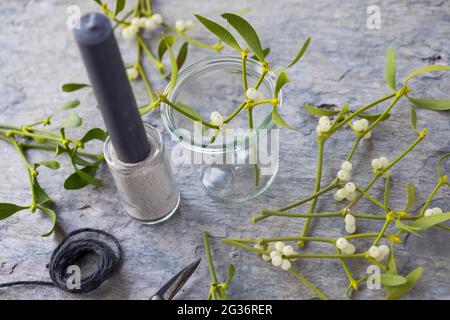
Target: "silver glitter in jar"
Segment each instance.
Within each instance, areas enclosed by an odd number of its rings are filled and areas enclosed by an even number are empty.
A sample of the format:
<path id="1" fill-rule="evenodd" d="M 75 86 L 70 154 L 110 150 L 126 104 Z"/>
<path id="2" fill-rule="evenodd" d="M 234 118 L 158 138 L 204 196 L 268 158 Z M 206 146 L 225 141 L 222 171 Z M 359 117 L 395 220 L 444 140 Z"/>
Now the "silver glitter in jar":
<path id="1" fill-rule="evenodd" d="M 144 224 L 157 224 L 167 219 L 174 214 L 178 207 L 180 200 L 180 194 L 176 185 L 172 171 L 165 150 L 161 134 L 155 128 L 148 124 L 144 123 L 145 130 L 150 143 L 151 150 L 149 155 L 145 160 L 137 163 L 126 163 L 119 160 L 115 153 L 111 142 L 109 138 L 105 141 L 104 150 L 104 155 L 109 168 L 111 172 L 124 210 L 133 218 Z"/>

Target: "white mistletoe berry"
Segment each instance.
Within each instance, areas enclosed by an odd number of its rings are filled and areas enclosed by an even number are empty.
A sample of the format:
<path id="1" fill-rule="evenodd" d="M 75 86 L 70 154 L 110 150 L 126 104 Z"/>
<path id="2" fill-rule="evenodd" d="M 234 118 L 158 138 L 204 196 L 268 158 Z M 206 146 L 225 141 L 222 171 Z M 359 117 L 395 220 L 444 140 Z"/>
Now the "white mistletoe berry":
<path id="1" fill-rule="evenodd" d="M 389 161 L 386 157 L 382 156 L 384 157 L 380 157 L 379 160 L 381 161 L 382 165 L 382 167 L 387 167 L 389 163 Z"/>
<path id="2" fill-rule="evenodd" d="M 371 163 L 373 168 L 377 170 L 377 169 L 381 169 L 383 166 L 383 164 L 381 160 L 379 159 L 373 159 Z"/>
<path id="3" fill-rule="evenodd" d="M 338 179 L 344 181 L 348 181 L 351 177 L 351 175 L 349 171 L 339 170 L 337 174 Z"/>
<path id="4" fill-rule="evenodd" d="M 429 217 L 427 216 L 432 216 L 433 214 L 433 209 L 429 209 L 431 208 L 427 209 L 426 209 L 424 213 L 424 216 Z"/>
<path id="5" fill-rule="evenodd" d="M 267 261 L 265 262 L 271 261 L 271 257 L 267 255 L 264 254 L 261 256 L 264 261 Z"/>
<path id="6" fill-rule="evenodd" d="M 248 88 L 246 92 L 246 95 L 248 99 L 255 101 L 257 101 L 260 96 L 258 91 L 254 88 Z"/>
<path id="7" fill-rule="evenodd" d="M 329 117 L 325 116 L 321 116 L 319 119 L 319 125 L 322 124 L 330 124 L 330 120 Z"/>
<path id="8" fill-rule="evenodd" d="M 376 259 L 377 258 L 380 256 L 380 249 L 378 247 L 374 246 L 373 246 L 369 248 L 368 252 L 371 257 Z"/>
<path id="9" fill-rule="evenodd" d="M 286 256 L 295 254 L 295 252 L 292 246 L 288 245 L 284 247 L 282 251 L 283 254 L 286 255 Z"/>
<path id="10" fill-rule="evenodd" d="M 137 79 L 139 76 L 139 71 L 134 67 L 130 68 L 127 68 L 126 71 L 128 77 L 130 81 Z"/>
<path id="11" fill-rule="evenodd" d="M 289 260 L 285 259 L 283 259 L 281 266 L 282 269 L 287 271 L 288 270 L 291 268 L 291 262 Z"/>
<path id="12" fill-rule="evenodd" d="M 365 130 L 369 127 L 369 123 L 368 120 L 363 118 L 363 119 L 358 120 L 362 123 L 364 130 Z"/>
<path id="13" fill-rule="evenodd" d="M 341 170 L 342 170 L 346 172 L 350 172 L 352 169 L 352 163 L 348 161 L 344 161 L 341 166 Z"/>
<path id="14" fill-rule="evenodd" d="M 132 17 L 131 24 L 132 25 L 136 27 L 139 28 L 141 27 L 141 19 L 138 17 L 134 17 L 133 19 Z"/>
<path id="15" fill-rule="evenodd" d="M 390 251 L 390 248 L 386 245 L 381 245 L 377 248 L 379 248 L 381 256 L 383 256 L 383 260 L 388 254 L 389 256 Z"/>
<path id="16" fill-rule="evenodd" d="M 355 224 L 356 220 L 354 216 L 350 214 L 347 214 L 344 219 L 345 223 L 348 224 Z"/>
<path id="17" fill-rule="evenodd" d="M 281 266 L 283 261 L 282 257 L 278 255 L 279 256 L 274 256 L 271 261 L 274 266 Z"/>
<path id="18" fill-rule="evenodd" d="M 345 185 L 345 189 L 348 193 L 352 193 L 356 191 L 356 186 L 353 182 L 349 182 Z"/>
<path id="19" fill-rule="evenodd" d="M 156 13 L 152 15 L 151 18 L 155 23 L 159 25 L 162 24 L 163 20 L 163 16 L 161 14 L 157 13 Z"/>
<path id="20" fill-rule="evenodd" d="M 364 130 L 364 124 L 360 121 L 362 120 L 357 120 L 353 122 L 352 127 L 353 125 L 353 130 L 357 132 L 365 131 Z"/>
<path id="21" fill-rule="evenodd" d="M 194 27 L 194 22 L 191 20 L 186 20 L 185 23 L 185 29 L 188 30 L 192 30 Z"/>
<path id="22" fill-rule="evenodd" d="M 345 227 L 346 232 L 351 234 L 355 233 L 356 229 L 356 225 L 354 223 L 352 224 L 346 224 Z"/>
<path id="23" fill-rule="evenodd" d="M 443 210 L 441 208 L 437 207 L 436 207 L 432 209 L 434 215 L 435 214 L 442 214 L 443 212 Z"/>
<path id="24" fill-rule="evenodd" d="M 122 37 L 126 39 L 131 39 L 135 37 L 138 30 L 137 28 L 132 25 L 131 26 L 125 27 L 122 31 Z"/>
<path id="25" fill-rule="evenodd" d="M 349 243 L 346 239 L 341 237 L 336 240 L 336 247 L 342 250 L 342 249 L 346 248 L 349 244 Z"/>
<path id="26" fill-rule="evenodd" d="M 213 111 L 210 115 L 210 120 L 216 124 L 219 125 L 223 124 L 224 120 L 221 114 L 217 111 Z"/>
<path id="27" fill-rule="evenodd" d="M 356 193 L 349 193 L 346 197 L 345 196 L 346 200 L 350 201 L 350 202 L 355 200 L 356 198 Z"/>
<path id="28" fill-rule="evenodd" d="M 175 24 L 176 31 L 177 30 L 181 32 L 185 31 L 186 27 L 185 22 L 182 20 L 177 20 Z"/>
<path id="29" fill-rule="evenodd" d="M 343 254 L 354 254 L 356 250 L 355 246 L 349 243 L 348 246 L 341 250 Z"/>
<path id="30" fill-rule="evenodd" d="M 264 248 L 259 244 L 255 244 L 254 247 L 256 249 L 262 250 Z"/>
<path id="31" fill-rule="evenodd" d="M 158 25 L 157 24 L 154 19 L 151 18 L 147 18 L 145 21 L 144 26 L 145 29 L 149 31 L 151 31 L 157 28 Z"/>
<path id="32" fill-rule="evenodd" d="M 282 253 L 285 246 L 285 244 L 283 242 L 279 241 L 275 243 L 275 249 L 279 252 L 281 253 L 281 251 Z"/>
<path id="33" fill-rule="evenodd" d="M 331 123 L 321 123 L 323 124 L 319 124 L 318 127 L 321 132 L 328 132 L 331 128 Z"/>
<path id="34" fill-rule="evenodd" d="M 272 259 L 277 256 L 280 256 L 281 258 L 281 255 L 279 251 L 275 250 L 274 250 L 270 252 L 270 256 Z"/>

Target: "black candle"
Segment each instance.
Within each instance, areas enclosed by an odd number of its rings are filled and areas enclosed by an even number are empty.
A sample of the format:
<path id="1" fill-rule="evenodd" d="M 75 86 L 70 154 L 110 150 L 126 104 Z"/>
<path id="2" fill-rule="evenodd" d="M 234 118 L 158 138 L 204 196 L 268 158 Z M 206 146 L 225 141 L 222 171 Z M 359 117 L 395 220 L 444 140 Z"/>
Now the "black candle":
<path id="1" fill-rule="evenodd" d="M 113 32 L 110 21 L 105 15 L 97 13 L 92 13 L 82 16 L 79 30 L 75 29 L 74 33 L 90 80 L 115 152 L 120 160 L 127 163 L 134 163 L 142 161 L 147 157 L 150 151 L 150 146 L 126 72 Z"/>

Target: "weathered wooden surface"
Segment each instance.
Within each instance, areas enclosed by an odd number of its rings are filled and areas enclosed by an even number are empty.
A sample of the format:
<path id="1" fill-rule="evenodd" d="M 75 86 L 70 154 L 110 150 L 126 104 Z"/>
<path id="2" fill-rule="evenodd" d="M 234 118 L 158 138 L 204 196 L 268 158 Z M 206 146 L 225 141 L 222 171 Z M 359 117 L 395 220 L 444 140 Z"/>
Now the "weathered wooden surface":
<path id="1" fill-rule="evenodd" d="M 442 63 L 449 64 L 450 2 L 443 0 L 413 1 L 379 1 L 382 21 L 381 30 L 367 30 L 366 1 L 248 1 L 234 2 L 197 0 L 193 1 L 173 0 L 168 2 L 154 1 L 157 9 L 169 22 L 189 18 L 192 12 L 214 17 L 222 12 L 253 8 L 247 16 L 259 31 L 265 45 L 272 48 L 271 61 L 288 62 L 306 36 L 312 36 L 312 44 L 304 60 L 290 72 L 292 82 L 285 92 L 285 107 L 283 112 L 300 131 L 281 131 L 281 168 L 275 183 L 265 194 L 242 205 L 216 203 L 205 196 L 199 185 L 191 182 L 198 178 L 195 171 L 187 166 L 174 168 L 183 196 L 180 213 L 161 225 L 148 227 L 134 222 L 121 211 L 110 174 L 104 167 L 100 175 L 108 184 L 102 189 L 88 188 L 78 192 L 64 190 L 61 184 L 70 171 L 61 169 L 57 175 L 42 169 L 42 183 L 56 201 L 60 226 L 67 231 L 82 227 L 92 227 L 107 230 L 121 239 L 125 252 L 125 260 L 120 272 L 96 291 L 79 297 L 46 287 L 23 287 L 0 290 L 0 299 L 37 298 L 54 299 L 93 298 L 112 299 L 146 299 L 174 273 L 198 256 L 203 256 L 201 232 L 207 229 L 212 235 L 213 253 L 219 275 L 225 277 L 225 263 L 232 262 L 237 265 L 237 276 L 230 289 L 231 296 L 237 298 L 307 299 L 313 295 L 287 273 L 267 265 L 257 256 L 219 244 L 223 237 L 296 235 L 302 225 L 301 220 L 270 219 L 252 226 L 249 217 L 262 208 L 275 207 L 311 193 L 315 162 L 314 121 L 301 107 L 306 103 L 315 104 L 348 102 L 354 108 L 390 92 L 384 82 L 384 52 L 389 45 L 395 46 L 398 54 L 398 75 L 400 79 L 414 68 L 428 63 L 425 59 L 436 54 Z M 62 82 L 85 81 L 86 76 L 73 39 L 65 24 L 68 1 L 22 1 L 3 1 L 0 5 L 2 28 L 0 35 L 0 123 L 21 124 L 38 119 L 71 98 L 81 98 L 80 114 L 84 117 L 86 126 L 98 126 L 102 124 L 92 93 L 62 94 L 59 89 Z M 39 213 L 23 212 L 0 223 L 0 282 L 29 279 L 49 279 L 45 266 L 57 240 L 38 236 L 50 225 L 48 219 Z M 424 201 L 436 182 L 435 166 L 438 155 L 450 148 L 449 113 L 438 113 L 420 110 L 418 126 L 430 128 L 429 136 L 394 171 L 391 200 L 394 207 L 405 205 L 404 186 L 409 180 L 418 186 L 418 205 Z M 426 268 L 423 278 L 408 298 L 450 299 L 449 256 L 448 236 L 444 231 L 432 229 L 421 239 L 411 238 L 407 245 L 398 250 L 398 265 L 403 274 L 418 266 Z M 392 117 L 375 131 L 372 140 L 365 142 L 355 158 L 356 181 L 363 184 L 370 178 L 369 159 L 385 154 L 392 157 L 410 144 L 415 138 L 409 127 L 408 103 L 401 102 Z M 26 176 L 18 156 L 13 149 L 2 142 L 0 146 L 0 201 L 28 203 L 29 196 Z M 344 298 L 347 281 L 339 261 L 314 260 L 294 263 L 299 270 L 333 298 Z M 325 180 L 332 178 L 352 142 L 352 133 L 345 131 L 327 144 Z M 450 76 L 434 74 L 422 78 L 413 85 L 417 93 L 443 97 L 450 92 Z M 207 297 L 209 283 L 206 262 L 202 264 L 177 298 L 202 299 Z M 336 220 L 313 222 L 314 234 L 332 236 L 343 235 L 343 222 Z M 212 53 L 191 46 L 189 62 Z M 125 60 L 132 62 L 135 50 L 129 44 L 121 43 Z M 382 290 L 365 290 L 358 297 L 379 299 L 383 296 Z M 79 0 L 70 3 L 79 4 L 83 12 L 97 9 L 93 3 Z M 330 211 L 336 208 L 331 199 L 319 201 L 319 209 Z M 359 231 L 376 230 L 381 226 L 358 221 Z M 140 83 L 135 86 L 136 97 L 143 102 L 146 98 L 144 86 Z M 198 28 L 191 33 L 206 41 L 212 40 L 204 30 Z M 159 114 L 155 113 L 145 118 L 162 129 Z M 380 196 L 384 187 L 379 182 L 372 193 Z M 363 265 L 351 264 L 351 269 L 364 274 Z M 361 202 L 361 211 L 376 210 L 373 206 Z M 154 77 L 155 87 L 162 88 L 164 82 Z M 309 246 L 308 251 L 327 250 L 319 246 Z M 164 131 L 165 140 L 172 147 L 168 133 Z M 34 160 L 41 158 L 43 154 L 33 153 Z M 448 190 L 438 196 L 450 198 Z"/>

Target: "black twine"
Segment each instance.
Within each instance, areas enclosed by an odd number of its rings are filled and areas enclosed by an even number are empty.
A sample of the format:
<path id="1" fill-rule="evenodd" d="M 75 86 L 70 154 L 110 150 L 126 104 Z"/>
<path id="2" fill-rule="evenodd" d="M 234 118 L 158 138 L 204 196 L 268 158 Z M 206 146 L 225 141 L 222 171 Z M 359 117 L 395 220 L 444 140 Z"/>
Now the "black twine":
<path id="1" fill-rule="evenodd" d="M 0 288 L 22 285 L 40 285 L 55 286 L 65 291 L 72 293 L 87 293 L 99 287 L 110 275 L 121 262 L 122 258 L 122 249 L 118 240 L 112 235 L 104 231 L 90 228 L 85 228 L 72 231 L 66 235 L 52 253 L 49 264 L 47 266 L 49 270 L 49 274 L 52 281 L 18 281 L 0 284 Z M 67 267 L 74 265 L 89 253 L 95 254 L 99 258 L 99 262 L 95 271 L 80 280 L 80 288 L 75 288 L 69 289 L 67 285 L 67 279 L 72 275 L 67 273 Z M 90 238 L 72 239 L 82 233 L 95 233 L 104 236 L 112 241 L 116 247 L 115 252 L 108 243 L 96 239 Z"/>

